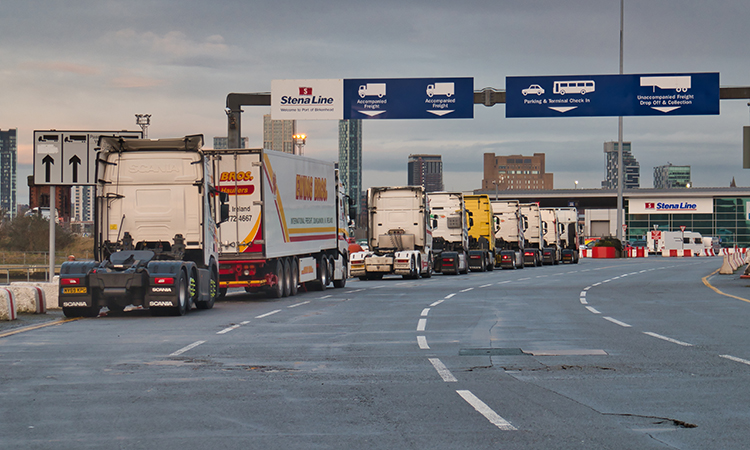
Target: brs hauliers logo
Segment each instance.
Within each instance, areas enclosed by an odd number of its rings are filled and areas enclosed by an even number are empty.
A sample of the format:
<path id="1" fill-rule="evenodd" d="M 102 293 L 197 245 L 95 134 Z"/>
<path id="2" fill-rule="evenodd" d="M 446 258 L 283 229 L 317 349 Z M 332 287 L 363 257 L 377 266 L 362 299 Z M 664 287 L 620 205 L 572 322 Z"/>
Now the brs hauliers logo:
<path id="1" fill-rule="evenodd" d="M 686 202 L 675 203 L 655 202 L 645 202 L 645 210 L 664 211 L 697 211 L 697 204 Z"/>

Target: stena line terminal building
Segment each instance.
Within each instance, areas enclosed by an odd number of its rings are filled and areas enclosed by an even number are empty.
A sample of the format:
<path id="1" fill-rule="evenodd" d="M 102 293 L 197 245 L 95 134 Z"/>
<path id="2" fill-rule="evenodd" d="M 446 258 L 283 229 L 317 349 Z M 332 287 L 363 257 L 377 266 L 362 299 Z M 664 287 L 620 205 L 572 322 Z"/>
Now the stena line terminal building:
<path id="1" fill-rule="evenodd" d="M 682 225 L 686 231 L 700 232 L 702 236 L 714 236 L 720 238 L 722 247 L 750 247 L 750 188 L 731 187 L 727 188 L 639 189 L 626 189 L 623 193 L 625 234 L 624 239 L 644 239 L 649 231 L 657 229 L 661 231 L 679 231 Z M 617 190 L 601 189 L 568 189 L 570 190 L 524 191 L 514 190 L 510 191 L 478 190 L 473 192 L 489 195 L 491 199 L 508 200 L 518 200 L 523 203 L 537 202 L 542 207 L 577 207 L 579 215 L 579 230 L 582 238 L 616 236 L 617 216 L 616 212 L 617 200 Z"/>

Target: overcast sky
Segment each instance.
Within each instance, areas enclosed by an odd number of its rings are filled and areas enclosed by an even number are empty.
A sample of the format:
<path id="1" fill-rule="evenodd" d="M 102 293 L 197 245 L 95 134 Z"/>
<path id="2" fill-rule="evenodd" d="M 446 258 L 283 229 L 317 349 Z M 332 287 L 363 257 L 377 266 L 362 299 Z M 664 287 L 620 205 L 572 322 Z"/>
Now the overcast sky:
<path id="1" fill-rule="evenodd" d="M 3 0 L 0 4 L 0 129 L 17 128 L 19 137 L 19 203 L 27 203 L 26 175 L 31 174 L 33 130 L 136 130 L 135 113 L 151 113 L 150 138 L 203 134 L 210 146 L 213 136 L 226 136 L 225 101 L 229 92 L 269 92 L 273 79 L 453 77 L 473 77 L 475 91 L 487 87 L 505 89 L 505 76 L 619 73 L 619 0 L 429 1 L 286 0 L 262 1 L 191 0 L 65 1 Z M 442 154 L 446 190 L 472 190 L 481 187 L 483 154 L 546 154 L 546 170 L 553 173 L 556 188 L 597 188 L 605 176 L 604 141 L 617 140 L 617 118 L 505 119 L 505 105 L 475 106 L 473 120 L 365 120 L 363 126 L 363 186 L 405 185 L 408 154 Z M 721 86 L 750 86 L 750 9 L 746 0 L 625 0 L 624 73 L 719 72 Z M 641 168 L 641 187 L 652 187 L 653 166 L 665 164 L 690 165 L 695 186 L 728 186 L 733 176 L 740 186 L 750 186 L 750 173 L 742 169 L 742 126 L 750 125 L 748 100 L 723 100 L 719 116 L 625 117 L 624 140 L 629 141 Z M 308 135 L 305 155 L 328 160 L 338 159 L 336 121 L 299 121 L 297 130 Z M 253 148 L 262 146 L 262 117 L 271 107 L 244 107 L 242 130 Z"/>

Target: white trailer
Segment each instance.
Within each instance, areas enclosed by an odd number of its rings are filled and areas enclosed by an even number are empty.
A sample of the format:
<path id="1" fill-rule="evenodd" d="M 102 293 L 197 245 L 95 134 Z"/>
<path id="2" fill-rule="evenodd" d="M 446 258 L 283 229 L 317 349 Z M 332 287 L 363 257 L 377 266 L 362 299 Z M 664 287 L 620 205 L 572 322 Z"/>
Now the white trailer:
<path id="1" fill-rule="evenodd" d="M 421 186 L 409 186 L 405 187 L 375 187 L 368 189 L 368 225 L 367 234 L 369 251 L 351 254 L 351 275 L 364 279 L 381 279 L 384 275 L 391 274 L 401 275 L 405 278 L 431 277 L 433 269 L 432 246 L 432 226 L 427 195 Z"/>
<path id="2" fill-rule="evenodd" d="M 95 261 L 75 261 L 63 263 L 60 272 L 59 302 L 66 316 L 97 316 L 103 306 L 112 311 L 122 311 L 131 306 L 136 309 L 150 309 L 154 314 L 165 313 L 182 316 L 194 306 L 203 309 L 211 309 L 218 295 L 218 253 L 217 222 L 227 219 L 226 198 L 216 189 L 209 159 L 202 149 L 203 135 L 173 139 L 139 139 L 102 137 L 97 159 L 94 245 Z"/>
<path id="3" fill-rule="evenodd" d="M 463 194 L 458 192 L 435 192 L 428 194 L 433 226 L 432 236 L 433 266 L 435 272 L 456 274 L 468 272 L 468 262 L 469 240 L 467 213 Z M 446 264 L 442 265 L 444 259 Z"/>
<path id="4" fill-rule="evenodd" d="M 542 252 L 544 241 L 540 209 L 537 203 L 520 204 L 520 212 L 522 217 L 525 247 L 524 248 L 524 266 L 542 266 Z"/>
<path id="5" fill-rule="evenodd" d="M 524 267 L 524 260 L 523 251 L 525 244 L 523 229 L 523 223 L 520 211 L 520 202 L 516 200 L 510 200 L 506 201 L 492 201 L 492 207 L 495 225 L 496 266 L 503 268 L 515 269 Z"/>
<path id="6" fill-rule="evenodd" d="M 662 240 L 656 245 L 660 252 L 668 252 L 671 250 L 676 250 L 681 251 L 686 250 L 690 250 L 693 255 L 702 255 L 704 248 L 703 238 L 700 233 L 691 231 L 666 231 L 668 232 L 661 232 Z"/>
<path id="7" fill-rule="evenodd" d="M 227 150 L 206 150 L 213 158 L 214 175 L 219 190 L 229 196 L 229 220 L 219 227 L 220 257 L 220 285 L 222 296 L 230 288 L 244 288 L 247 292 L 265 291 L 274 298 L 296 295 L 299 288 L 325 290 L 331 282 L 337 289 L 345 286 L 348 269 L 348 204 L 333 163 L 291 154 L 263 149 L 231 149 Z"/>

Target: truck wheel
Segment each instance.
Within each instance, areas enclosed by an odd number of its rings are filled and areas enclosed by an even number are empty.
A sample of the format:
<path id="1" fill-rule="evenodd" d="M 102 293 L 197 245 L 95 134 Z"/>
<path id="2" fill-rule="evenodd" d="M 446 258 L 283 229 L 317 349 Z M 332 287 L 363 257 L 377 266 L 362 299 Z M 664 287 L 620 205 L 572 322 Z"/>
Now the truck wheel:
<path id="1" fill-rule="evenodd" d="M 208 300 L 204 301 L 199 301 L 195 302 L 197 309 L 212 309 L 216 300 L 220 295 L 220 291 L 218 278 L 218 274 L 215 266 L 212 266 L 210 278 L 209 283 L 209 296 Z"/>
<path id="2" fill-rule="evenodd" d="M 291 285 L 291 275 L 290 266 L 288 258 L 284 258 L 281 262 L 283 271 L 282 290 L 282 297 L 287 297 L 290 295 Z"/>
<path id="3" fill-rule="evenodd" d="M 282 260 L 276 260 L 272 269 L 276 279 L 276 283 L 268 288 L 268 293 L 269 297 L 274 298 L 281 298 L 283 295 L 283 279 L 284 273 Z"/>
<path id="4" fill-rule="evenodd" d="M 290 289 L 290 296 L 294 296 L 298 294 L 299 276 L 299 267 L 298 258 L 294 257 L 290 259 L 291 284 Z"/>
<path id="5" fill-rule="evenodd" d="M 184 270 L 180 270 L 180 274 L 177 287 L 178 290 L 177 295 L 178 299 L 177 306 L 172 309 L 172 315 L 177 316 L 182 316 L 186 314 L 188 309 L 189 301 L 189 289 L 187 277 Z"/>
<path id="6" fill-rule="evenodd" d="M 468 263 L 468 255 L 466 254 L 464 254 L 464 259 L 466 264 L 465 268 L 460 272 L 463 274 L 468 274 L 469 270 Z"/>
<path id="7" fill-rule="evenodd" d="M 428 264 L 427 271 L 421 275 L 424 278 L 431 278 L 433 270 L 433 259 L 432 255 L 428 255 Z"/>
<path id="8" fill-rule="evenodd" d="M 326 256 L 321 256 L 318 262 L 319 275 L 317 280 L 315 282 L 315 289 L 321 291 L 325 290 L 329 283 L 328 266 L 328 260 Z"/>
<path id="9" fill-rule="evenodd" d="M 403 280 L 404 279 L 415 279 L 416 265 L 413 256 L 410 260 L 410 266 L 409 268 L 410 270 L 408 275 L 402 275 Z"/>
<path id="10" fill-rule="evenodd" d="M 488 258 L 491 258 L 488 260 L 487 267 L 487 271 L 494 271 L 495 261 L 495 260 L 494 256 L 488 254 Z"/>
<path id="11" fill-rule="evenodd" d="M 338 280 L 334 279 L 333 282 L 334 288 L 343 288 L 345 287 L 348 275 L 348 262 L 346 258 L 343 258 L 343 274 L 342 279 Z"/>

